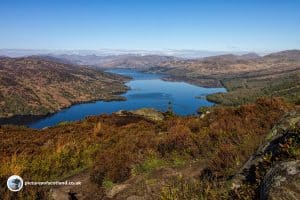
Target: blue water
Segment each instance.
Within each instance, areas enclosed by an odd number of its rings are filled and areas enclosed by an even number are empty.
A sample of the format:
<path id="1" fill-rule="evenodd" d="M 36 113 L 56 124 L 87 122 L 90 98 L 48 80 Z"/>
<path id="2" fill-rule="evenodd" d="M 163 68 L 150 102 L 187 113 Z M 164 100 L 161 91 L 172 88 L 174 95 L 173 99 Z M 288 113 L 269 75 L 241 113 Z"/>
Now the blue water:
<path id="1" fill-rule="evenodd" d="M 204 96 L 208 94 L 219 92 L 225 92 L 225 88 L 206 88 L 200 87 L 183 82 L 173 82 L 161 80 L 162 75 L 139 72 L 127 69 L 114 69 L 112 70 L 108 70 L 108 72 L 120 74 L 132 77 L 133 79 L 125 84 L 130 87 L 130 90 L 123 95 L 128 100 L 124 101 L 112 101 L 110 102 L 98 101 L 91 103 L 77 104 L 58 112 L 53 115 L 44 118 L 30 124 L 29 127 L 36 128 L 42 128 L 52 126 L 63 121 L 72 121 L 79 120 L 91 115 L 96 115 L 115 112 L 121 110 L 133 110 L 141 108 L 154 108 L 165 112 L 168 106 L 168 102 L 172 102 L 172 106 L 175 113 L 179 115 L 189 115 L 196 114 L 197 109 L 202 106 L 210 106 L 214 104 L 202 98 L 200 99 L 195 97 L 200 96 Z"/>

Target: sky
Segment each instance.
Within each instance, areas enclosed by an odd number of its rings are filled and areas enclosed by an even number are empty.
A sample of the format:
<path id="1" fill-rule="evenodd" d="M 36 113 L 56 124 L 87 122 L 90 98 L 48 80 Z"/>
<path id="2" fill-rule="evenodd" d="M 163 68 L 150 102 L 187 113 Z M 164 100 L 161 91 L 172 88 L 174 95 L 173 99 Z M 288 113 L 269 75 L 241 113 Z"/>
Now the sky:
<path id="1" fill-rule="evenodd" d="M 0 48 L 19 49 L 38 49 L 77 50 L 84 49 L 88 50 L 107 49 L 132 49 L 150 50 L 173 49 L 189 49 L 215 51 L 273 51 L 291 49 L 300 49 L 300 0 L 0 0 Z"/>

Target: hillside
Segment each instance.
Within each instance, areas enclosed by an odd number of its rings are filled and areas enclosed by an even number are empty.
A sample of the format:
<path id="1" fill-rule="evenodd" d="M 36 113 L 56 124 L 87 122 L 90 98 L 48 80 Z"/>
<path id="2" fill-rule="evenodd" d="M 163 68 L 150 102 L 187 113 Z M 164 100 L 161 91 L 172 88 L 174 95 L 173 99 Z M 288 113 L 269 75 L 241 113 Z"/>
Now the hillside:
<path id="1" fill-rule="evenodd" d="M 143 69 L 147 69 L 151 67 L 158 66 L 163 62 L 167 62 L 177 60 L 177 58 L 170 56 L 150 55 L 146 55 L 142 56 L 138 55 L 125 55 L 123 56 L 119 56 L 108 62 L 103 62 L 97 65 L 97 66 L 105 68 L 129 68 L 133 68 L 141 70 Z"/>
<path id="2" fill-rule="evenodd" d="M 252 54 L 248 54 L 240 56 L 232 55 L 225 55 L 209 57 L 203 59 L 179 60 L 161 63 L 160 67 L 154 67 L 147 71 L 164 73 L 170 76 L 169 79 L 180 80 L 184 80 L 199 85 L 208 87 L 225 86 L 229 92 L 222 94 L 209 95 L 208 99 L 212 101 L 226 105 L 237 105 L 243 102 L 252 102 L 260 96 L 281 96 L 293 102 L 300 102 L 300 50 L 291 50 L 287 51 L 275 53 L 261 57 Z"/>
<path id="3" fill-rule="evenodd" d="M 300 50 L 288 50 L 274 53 L 264 56 L 260 56 L 254 53 L 249 53 L 242 55 L 227 54 L 195 59 L 186 59 L 169 56 L 149 55 L 144 56 L 131 54 L 124 55 L 104 56 L 88 55 L 84 56 L 80 55 L 56 55 L 56 59 L 67 62 L 72 62 L 78 64 L 87 64 L 102 68 L 134 68 L 138 70 L 155 73 L 162 73 L 168 75 L 165 80 L 175 80 L 190 82 L 190 83 L 206 87 L 226 87 L 228 93 L 209 95 L 208 100 L 225 105 L 238 105 L 244 102 L 252 102 L 261 96 L 280 96 L 285 98 L 292 102 L 300 102 L 300 82 L 299 78 L 300 74 Z"/>
<path id="4" fill-rule="evenodd" d="M 299 98 L 299 69 L 297 53 L 282 52 L 261 57 L 254 55 L 237 56 L 233 55 L 216 56 L 192 61 L 203 63 L 219 63 L 226 66 L 221 74 L 221 67 L 219 73 L 207 75 L 225 86 L 230 92 L 207 96 L 211 100 L 226 105 L 240 105 L 235 107 L 221 105 L 203 109 L 201 115 L 182 117 L 174 115 L 171 111 L 163 113 L 150 109 L 143 109 L 135 111 L 122 111 L 109 115 L 92 116 L 76 122 L 64 122 L 52 127 L 38 130 L 17 126 L 0 125 L 0 199 L 66 199 L 75 198 L 82 199 L 159 199 L 163 200 L 180 199 L 256 199 L 263 197 L 292 196 L 298 190 L 300 149 L 299 130 L 300 126 L 299 107 L 295 106 Z M 0 59 L 2 104 L 16 109 L 12 113 L 29 110 L 39 113 L 54 111 L 73 103 L 94 99 L 106 99 L 118 98 L 117 93 L 125 90 L 123 77 L 103 73 L 94 68 L 68 64 L 61 58 L 43 57 L 31 57 L 14 59 L 5 57 Z M 35 187 L 26 185 L 19 193 L 11 193 L 5 186 L 6 178 L 12 174 L 17 174 L 27 181 L 82 181 L 82 186 Z M 184 68 L 170 67 L 166 66 L 149 69 L 163 70 L 169 75 L 171 69 L 182 77 L 191 80 Z M 245 71 L 237 69 L 236 78 L 230 71 L 237 63 L 248 63 Z M 281 187 L 276 183 L 278 176 L 286 178 Z M 297 171 L 292 177 L 289 173 L 291 167 Z M 249 63 L 259 63 L 253 71 Z M 209 74 L 209 67 L 200 70 Z M 271 98 L 260 98 L 263 96 L 271 96 Z M 195 80 L 202 80 L 197 75 Z M 215 67 L 215 64 L 205 65 Z"/>
<path id="5" fill-rule="evenodd" d="M 91 65 L 96 66 L 100 68 L 133 68 L 141 70 L 142 69 L 147 69 L 154 66 L 159 66 L 160 63 L 165 62 L 173 61 L 179 59 L 172 56 L 156 55 L 142 55 L 136 54 L 114 55 L 101 56 L 93 55 L 87 55 L 63 54 L 61 55 L 47 55 L 49 56 L 60 59 L 77 64 L 84 65 Z"/>
<path id="6" fill-rule="evenodd" d="M 184 78 L 196 81 L 196 79 L 214 79 L 220 81 L 225 78 L 244 77 L 249 77 L 253 75 L 257 75 L 282 74 L 293 71 L 299 70 L 300 66 L 300 51 L 296 50 L 292 50 L 288 51 L 271 54 L 263 57 L 261 57 L 247 54 L 240 56 L 229 54 L 228 55 L 214 56 L 201 59 L 177 60 L 169 62 L 164 62 L 160 64 L 160 68 L 155 69 L 160 70 L 165 73 L 179 78 Z"/>
<path id="7" fill-rule="evenodd" d="M 13 126 L 0 126 L 1 139 L 0 144 L 0 199 L 21 199 L 25 196 L 29 199 L 47 199 L 51 196 L 55 199 L 69 199 L 72 195 L 79 199 L 215 199 L 256 199 L 260 195 L 266 195 L 266 192 L 260 192 L 259 188 L 264 184 L 267 171 L 277 164 L 283 161 L 296 161 L 300 159 L 299 142 L 299 111 L 291 105 L 277 98 L 271 99 L 260 99 L 253 104 L 247 104 L 237 108 L 229 107 L 214 107 L 210 112 L 203 116 L 178 117 L 170 113 L 163 113 L 164 120 L 153 120 L 134 113 L 124 113 L 89 117 L 79 122 L 67 123 L 41 130 L 34 130 L 29 128 Z M 9 192 L 5 185 L 7 177 L 11 174 L 17 174 L 27 181 L 83 181 L 81 186 L 40 187 L 26 186 L 18 193 Z M 290 187 L 285 188 L 284 192 L 296 190 L 292 185 L 298 182 L 290 180 Z M 246 176 L 247 180 L 241 182 L 239 176 Z M 251 165 L 258 167 L 244 172 Z M 277 187 L 273 184 L 268 184 L 268 188 Z"/>
<path id="8" fill-rule="evenodd" d="M 43 115 L 57 111 L 76 103 L 91 101 L 100 99 L 105 100 L 119 100 L 124 99 L 117 95 L 124 92 L 128 89 L 123 83 L 128 79 L 115 75 L 107 74 L 95 69 L 87 67 L 81 67 L 74 65 L 51 61 L 50 59 L 42 59 L 37 57 L 17 58 L 5 58 L 0 58 L 0 118 L 5 118 L 17 115 Z"/>

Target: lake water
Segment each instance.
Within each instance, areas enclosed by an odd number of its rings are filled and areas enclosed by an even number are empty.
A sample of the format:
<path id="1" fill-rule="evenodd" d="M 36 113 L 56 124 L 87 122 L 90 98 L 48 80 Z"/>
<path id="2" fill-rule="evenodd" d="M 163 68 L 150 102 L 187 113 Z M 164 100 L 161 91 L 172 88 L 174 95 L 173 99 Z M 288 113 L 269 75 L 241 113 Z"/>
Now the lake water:
<path id="1" fill-rule="evenodd" d="M 139 72 L 134 70 L 124 69 L 114 69 L 107 72 L 115 73 L 132 77 L 133 79 L 125 84 L 130 87 L 130 90 L 123 95 L 128 100 L 124 101 L 112 101 L 110 102 L 98 101 L 90 103 L 78 104 L 62 110 L 52 115 L 29 124 L 28 126 L 34 128 L 40 128 L 52 126 L 64 121 L 72 121 L 79 120 L 91 115 L 96 115 L 116 112 L 120 110 L 135 110 L 141 108 L 154 108 L 161 111 L 166 111 L 168 107 L 168 102 L 172 102 L 173 111 L 179 115 L 189 115 L 196 114 L 197 109 L 202 106 L 210 106 L 214 104 L 203 98 L 195 98 L 200 96 L 202 97 L 214 93 L 227 91 L 223 88 L 206 88 L 200 87 L 183 82 L 161 81 L 162 75 Z"/>

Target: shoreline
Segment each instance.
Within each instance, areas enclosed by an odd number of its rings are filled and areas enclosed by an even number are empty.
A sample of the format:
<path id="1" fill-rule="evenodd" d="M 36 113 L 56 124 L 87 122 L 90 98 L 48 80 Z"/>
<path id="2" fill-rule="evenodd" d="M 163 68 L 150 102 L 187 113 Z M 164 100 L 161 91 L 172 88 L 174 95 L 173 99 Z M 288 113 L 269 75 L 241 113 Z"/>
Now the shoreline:
<path id="1" fill-rule="evenodd" d="M 217 88 L 222 87 L 228 90 L 223 84 L 221 80 L 213 77 L 197 77 L 193 78 L 185 76 L 179 76 L 167 73 L 161 72 L 158 73 L 164 76 L 160 79 L 166 81 L 174 82 L 178 81 L 179 82 L 185 82 L 199 87 L 210 88 Z M 149 70 L 136 70 L 148 73 L 157 73 L 157 72 Z"/>
<path id="2" fill-rule="evenodd" d="M 47 117 L 49 117 L 56 114 L 57 113 L 76 105 L 84 104 L 89 103 L 93 103 L 99 101 L 107 102 L 118 101 L 126 101 L 127 99 L 123 96 L 116 96 L 116 98 L 103 99 L 96 99 L 87 101 L 83 101 L 75 102 L 68 106 L 63 107 L 58 110 L 44 114 L 36 115 L 29 114 L 27 115 L 14 115 L 10 117 L 5 117 L 0 118 L 0 126 L 3 125 L 10 125 L 27 126 L 32 123 Z M 126 91 L 122 92 L 116 92 L 115 95 L 121 95 L 126 93 L 130 88 L 127 88 Z"/>
<path id="3" fill-rule="evenodd" d="M 222 87 L 226 89 L 227 91 L 227 88 L 222 85 L 221 81 L 217 80 L 218 79 L 207 78 L 197 79 L 193 79 L 185 77 L 180 77 L 171 75 L 167 75 L 167 76 L 162 78 L 162 80 L 166 81 L 175 82 L 185 82 L 190 84 L 193 85 L 200 87 L 207 88 L 220 88 Z"/>
<path id="4" fill-rule="evenodd" d="M 129 91 L 131 89 L 125 84 L 128 82 L 132 80 L 132 78 L 127 76 L 119 75 L 122 76 L 124 80 L 122 82 L 123 86 L 123 90 L 121 91 L 113 92 L 109 98 L 105 98 L 93 99 L 85 101 L 80 101 L 74 102 L 67 106 L 62 107 L 57 110 L 43 114 L 35 114 L 37 115 L 31 114 L 26 114 L 22 115 L 22 114 L 13 115 L 9 117 L 0 117 L 0 126 L 3 125 L 10 125 L 27 126 L 32 123 L 47 117 L 49 117 L 65 109 L 67 109 L 73 106 L 82 104 L 91 103 L 99 101 L 107 102 L 118 101 L 127 101 L 126 97 L 122 96 L 120 95 L 122 95 Z M 104 72 L 114 75 L 117 75 L 109 72 Z"/>
<path id="5" fill-rule="evenodd" d="M 127 101 L 126 97 L 122 96 L 120 95 L 122 95 L 129 91 L 130 89 L 132 89 L 125 85 L 125 84 L 134 79 L 132 77 L 124 76 L 124 77 L 128 78 L 127 80 L 123 82 L 123 83 L 125 87 L 124 91 L 121 91 L 113 93 L 112 95 L 116 95 L 115 97 L 107 98 L 94 99 L 92 100 L 76 102 L 73 103 L 68 106 L 63 107 L 58 110 L 44 114 L 38 115 L 34 115 L 30 114 L 26 115 L 16 115 L 9 117 L 4 118 L 0 118 L 0 126 L 3 125 L 12 125 L 25 126 L 29 127 L 29 125 L 42 119 L 45 118 L 49 117 L 56 114 L 57 113 L 76 105 L 91 103 L 99 101 L 107 102 L 118 101 Z M 227 88 L 222 85 L 221 81 L 219 81 L 215 79 L 203 79 L 193 80 L 186 77 L 182 77 L 174 76 L 166 74 L 161 74 L 164 76 L 159 78 L 160 79 L 164 81 L 177 82 L 175 81 L 181 82 L 185 82 L 195 86 L 208 88 L 223 87 L 227 90 Z M 218 103 L 213 101 L 209 101 L 205 95 L 205 99 L 210 102 L 215 104 L 219 104 Z M 212 82 L 207 82 L 207 80 L 209 81 L 213 80 L 213 84 Z M 142 72 L 151 73 L 146 71 L 140 71 Z M 114 74 L 111 72 L 106 72 L 109 73 Z"/>

